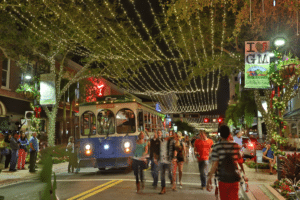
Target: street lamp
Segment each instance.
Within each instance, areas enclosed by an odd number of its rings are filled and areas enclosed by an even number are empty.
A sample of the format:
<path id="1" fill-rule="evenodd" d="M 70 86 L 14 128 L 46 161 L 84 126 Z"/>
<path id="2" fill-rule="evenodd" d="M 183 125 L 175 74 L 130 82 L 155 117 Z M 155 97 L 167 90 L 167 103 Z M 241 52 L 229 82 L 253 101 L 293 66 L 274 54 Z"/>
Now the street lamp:
<path id="1" fill-rule="evenodd" d="M 277 49 L 286 45 L 286 42 L 285 38 L 281 37 L 279 37 L 274 40 L 274 47 L 275 45 Z M 279 155 L 277 155 L 277 166 L 278 170 L 280 167 L 280 163 L 281 165 Z M 281 178 L 281 171 L 279 170 L 277 175 L 277 179 L 280 180 Z M 281 124 L 279 124 L 278 131 L 280 134 L 281 136 Z M 276 112 L 279 117 L 280 114 L 278 107 L 277 109 L 276 107 Z M 280 96 L 280 90 L 278 86 L 278 90 L 277 94 L 279 98 Z M 278 144 L 277 143 L 279 149 L 279 142 Z"/>
<path id="2" fill-rule="evenodd" d="M 31 75 L 27 75 L 29 74 L 25 75 L 25 79 L 28 80 L 30 80 L 32 78 Z"/>
<path id="3" fill-rule="evenodd" d="M 277 38 L 276 40 L 275 38 L 274 44 L 277 48 L 280 47 L 284 46 L 286 44 L 286 40 L 283 38 Z"/>

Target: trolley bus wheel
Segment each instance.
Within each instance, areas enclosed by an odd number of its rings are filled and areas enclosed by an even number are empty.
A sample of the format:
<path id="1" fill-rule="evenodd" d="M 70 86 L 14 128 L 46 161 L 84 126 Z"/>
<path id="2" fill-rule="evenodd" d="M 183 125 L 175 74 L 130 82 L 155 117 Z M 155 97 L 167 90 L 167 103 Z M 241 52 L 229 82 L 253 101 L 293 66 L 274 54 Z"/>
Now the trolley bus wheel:
<path id="1" fill-rule="evenodd" d="M 100 170 L 105 170 L 105 168 L 97 168 Z"/>

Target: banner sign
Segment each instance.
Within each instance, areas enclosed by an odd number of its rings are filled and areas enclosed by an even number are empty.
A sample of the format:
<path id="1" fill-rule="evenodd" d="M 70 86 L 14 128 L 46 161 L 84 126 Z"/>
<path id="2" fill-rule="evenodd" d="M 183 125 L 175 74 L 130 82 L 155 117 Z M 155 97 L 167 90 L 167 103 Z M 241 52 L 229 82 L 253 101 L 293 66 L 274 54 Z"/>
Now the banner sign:
<path id="1" fill-rule="evenodd" d="M 55 105 L 56 103 L 56 97 L 55 80 L 55 74 L 44 74 L 40 75 L 40 105 Z"/>
<path id="2" fill-rule="evenodd" d="M 269 78 L 268 74 L 270 66 L 270 58 L 268 50 L 269 50 L 269 41 L 246 41 L 245 44 L 245 88 L 264 89 L 270 88 Z"/>

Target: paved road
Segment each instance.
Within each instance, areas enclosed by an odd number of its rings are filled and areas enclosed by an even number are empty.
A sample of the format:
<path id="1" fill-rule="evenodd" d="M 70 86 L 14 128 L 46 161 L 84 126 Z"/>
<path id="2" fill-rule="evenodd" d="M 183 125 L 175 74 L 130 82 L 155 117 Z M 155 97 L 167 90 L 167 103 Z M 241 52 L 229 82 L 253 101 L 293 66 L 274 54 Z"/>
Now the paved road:
<path id="1" fill-rule="evenodd" d="M 92 168 L 84 168 L 77 174 L 70 174 L 63 172 L 57 174 L 57 194 L 60 200 L 69 199 L 86 199 L 90 200 L 95 199 L 151 199 L 155 198 L 158 199 L 202 199 L 204 200 L 215 199 L 214 192 L 210 192 L 200 190 L 200 178 L 197 163 L 195 160 L 190 160 L 189 162 L 185 163 L 183 177 L 183 188 L 180 190 L 179 186 L 175 192 L 171 190 L 171 186 L 168 179 L 167 184 L 167 193 L 164 195 L 159 195 L 160 187 L 155 190 L 152 186 L 151 170 L 145 170 L 146 185 L 142 194 L 136 194 L 136 189 L 134 176 L 132 171 L 128 171 L 112 169 L 102 171 Z M 42 191 L 45 186 L 45 184 L 35 180 L 29 181 L 9 186 L 0 189 L 0 195 L 4 196 L 6 200 L 17 200 L 21 199 L 32 200 L 39 200 L 39 191 Z"/>

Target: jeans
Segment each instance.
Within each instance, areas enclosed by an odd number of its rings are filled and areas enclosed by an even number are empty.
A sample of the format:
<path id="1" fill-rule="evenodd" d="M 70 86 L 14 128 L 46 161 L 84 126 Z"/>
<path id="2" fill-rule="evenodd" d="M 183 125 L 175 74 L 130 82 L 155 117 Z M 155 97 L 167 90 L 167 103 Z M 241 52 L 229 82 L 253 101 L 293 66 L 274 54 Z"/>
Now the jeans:
<path id="1" fill-rule="evenodd" d="M 206 187 L 206 179 L 208 172 L 209 160 L 206 160 L 202 161 L 198 161 L 198 165 L 200 174 L 200 178 L 202 187 Z"/>
<path id="2" fill-rule="evenodd" d="M 17 162 L 18 157 L 17 153 L 18 155 L 18 150 L 12 150 L 10 164 L 10 169 L 8 170 L 15 170 Z"/>
<path id="3" fill-rule="evenodd" d="M 35 171 L 35 167 L 37 155 L 37 152 L 35 151 L 31 151 L 30 154 L 30 170 L 28 171 L 33 172 Z"/>
<path id="4" fill-rule="evenodd" d="M 157 186 L 158 180 L 159 166 L 155 163 L 153 159 L 151 161 L 151 172 L 153 179 L 153 186 Z"/>
<path id="5" fill-rule="evenodd" d="M 171 164 L 164 163 L 160 163 L 159 166 L 161 174 L 161 187 L 165 187 L 166 186 L 165 175 L 166 170 L 170 171 L 169 172 L 169 178 L 172 183 L 172 175 Z"/>
<path id="6" fill-rule="evenodd" d="M 140 160 L 133 159 L 132 166 L 132 168 L 134 172 L 134 174 L 136 178 L 136 183 L 139 183 L 139 178 L 142 182 L 144 178 L 143 170 L 145 169 L 145 162 Z"/>

